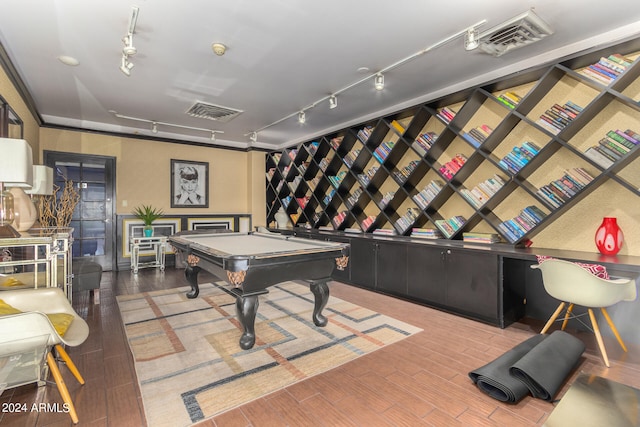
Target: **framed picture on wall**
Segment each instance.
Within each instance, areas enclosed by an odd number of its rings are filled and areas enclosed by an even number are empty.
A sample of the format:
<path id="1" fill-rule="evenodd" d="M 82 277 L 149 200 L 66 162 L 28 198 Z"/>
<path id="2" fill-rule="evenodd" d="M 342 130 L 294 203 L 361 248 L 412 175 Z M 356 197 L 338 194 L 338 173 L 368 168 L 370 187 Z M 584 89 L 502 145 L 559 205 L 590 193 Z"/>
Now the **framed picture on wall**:
<path id="1" fill-rule="evenodd" d="M 171 208 L 183 207 L 198 208 L 208 208 L 209 204 L 209 190 L 208 186 L 209 182 L 209 163 L 193 161 L 171 159 Z"/>

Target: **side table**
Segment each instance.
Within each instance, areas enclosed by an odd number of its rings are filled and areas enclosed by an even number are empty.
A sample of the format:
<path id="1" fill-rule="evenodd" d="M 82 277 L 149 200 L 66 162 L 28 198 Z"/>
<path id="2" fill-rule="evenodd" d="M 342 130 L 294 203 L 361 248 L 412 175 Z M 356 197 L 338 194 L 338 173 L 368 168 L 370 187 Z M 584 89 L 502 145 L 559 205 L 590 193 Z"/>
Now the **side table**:
<path id="1" fill-rule="evenodd" d="M 167 240 L 167 236 L 159 236 L 155 237 L 132 237 L 130 241 L 131 259 L 131 268 L 135 274 L 140 268 L 153 267 L 159 267 L 161 271 L 165 271 L 165 257 Z M 153 251 L 155 255 L 155 260 L 147 262 L 139 262 L 141 248 L 143 251 L 148 250 Z"/>

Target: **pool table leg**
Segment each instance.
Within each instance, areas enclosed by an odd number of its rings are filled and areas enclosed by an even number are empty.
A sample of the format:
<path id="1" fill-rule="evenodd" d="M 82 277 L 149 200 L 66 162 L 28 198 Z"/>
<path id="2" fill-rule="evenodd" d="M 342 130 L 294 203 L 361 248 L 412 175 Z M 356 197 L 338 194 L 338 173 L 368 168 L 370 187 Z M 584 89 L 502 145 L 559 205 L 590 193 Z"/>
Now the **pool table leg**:
<path id="1" fill-rule="evenodd" d="M 201 268 L 196 266 L 187 265 L 185 272 L 185 276 L 187 280 L 191 287 L 191 291 L 187 292 L 186 296 L 190 299 L 198 298 L 199 292 L 199 286 L 197 280 L 198 273 L 200 272 Z"/>
<path id="2" fill-rule="evenodd" d="M 329 288 L 327 284 L 328 279 L 324 279 L 320 281 L 309 281 L 310 289 L 313 294 L 315 298 L 313 314 L 312 318 L 315 325 L 321 327 L 325 326 L 329 320 L 322 314 L 322 312 L 328 302 L 329 296 Z"/>
<path id="3" fill-rule="evenodd" d="M 236 308 L 237 316 L 243 328 L 243 333 L 239 341 L 240 347 L 244 350 L 250 349 L 254 346 L 256 338 L 255 333 L 255 319 L 259 303 L 258 296 L 260 294 L 253 294 L 249 295 L 237 295 L 236 300 Z"/>

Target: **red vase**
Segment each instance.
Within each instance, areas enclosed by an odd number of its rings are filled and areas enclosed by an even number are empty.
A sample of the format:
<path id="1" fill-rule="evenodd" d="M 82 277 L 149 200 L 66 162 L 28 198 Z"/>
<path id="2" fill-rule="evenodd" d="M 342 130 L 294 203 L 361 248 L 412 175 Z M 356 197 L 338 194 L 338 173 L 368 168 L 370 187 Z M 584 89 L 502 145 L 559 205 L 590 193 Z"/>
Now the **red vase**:
<path id="1" fill-rule="evenodd" d="M 615 217 L 604 217 L 602 223 L 597 230 L 595 236 L 595 242 L 597 247 L 601 254 L 606 255 L 616 255 L 621 249 L 624 239 L 622 231 L 618 225 Z"/>

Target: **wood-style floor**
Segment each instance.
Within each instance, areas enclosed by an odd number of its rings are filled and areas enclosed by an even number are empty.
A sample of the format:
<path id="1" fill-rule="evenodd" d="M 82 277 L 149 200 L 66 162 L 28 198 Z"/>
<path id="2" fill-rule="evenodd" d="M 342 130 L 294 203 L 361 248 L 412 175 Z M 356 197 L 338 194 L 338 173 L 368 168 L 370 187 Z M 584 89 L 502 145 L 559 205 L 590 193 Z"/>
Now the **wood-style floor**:
<path id="1" fill-rule="evenodd" d="M 540 322 L 522 322 L 502 329 L 340 283 L 331 283 L 330 288 L 333 295 L 423 328 L 423 332 L 334 369 L 291 386 L 201 423 L 197 426 L 296 426 L 537 426 L 542 425 L 554 408 L 555 404 L 528 397 L 514 405 L 499 402 L 480 392 L 469 379 L 468 372 L 489 362 L 540 330 Z M 74 305 L 91 327 L 90 337 L 83 345 L 70 349 L 69 354 L 85 377 L 86 384 L 80 387 L 65 367 L 61 367 L 80 419 L 78 426 L 94 426 L 133 427 L 146 425 L 131 354 L 125 339 L 115 296 L 186 285 L 182 271 L 170 268 L 164 273 L 152 269 L 142 270 L 136 275 L 129 272 L 104 272 L 99 305 L 93 305 L 88 294 L 74 296 Z M 0 426 L 72 426 L 68 413 L 56 412 L 54 403 L 63 404 L 55 385 L 50 384 L 44 387 L 29 385 L 5 391 L 0 397 Z M 593 373 L 640 389 L 640 349 L 629 345 L 629 353 L 623 353 L 615 341 L 606 340 L 611 364 L 609 370 L 604 366 L 589 333 L 578 333 L 588 346 L 581 363 L 558 394 L 559 399 L 579 372 Z M 50 404 L 33 411 L 33 403 Z M 213 279 L 202 272 L 201 281 Z"/>

